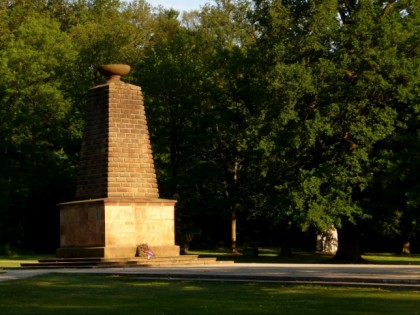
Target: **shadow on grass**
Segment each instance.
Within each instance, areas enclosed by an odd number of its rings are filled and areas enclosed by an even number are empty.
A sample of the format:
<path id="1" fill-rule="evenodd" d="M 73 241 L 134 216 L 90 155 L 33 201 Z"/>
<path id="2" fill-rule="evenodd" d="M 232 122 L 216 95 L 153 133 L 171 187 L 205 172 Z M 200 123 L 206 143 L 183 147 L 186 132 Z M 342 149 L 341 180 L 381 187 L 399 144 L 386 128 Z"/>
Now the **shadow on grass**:
<path id="1" fill-rule="evenodd" d="M 244 255 L 242 251 L 234 255 L 226 248 L 211 250 L 190 250 L 188 254 L 198 255 L 204 258 L 209 257 L 216 258 L 220 261 L 233 261 L 236 263 L 261 263 L 284 264 L 333 264 L 354 263 L 347 261 L 334 260 L 334 254 L 321 253 L 312 251 L 298 250 L 294 250 L 291 255 L 283 256 L 279 254 L 279 250 L 275 248 L 259 248 L 257 257 L 250 255 Z M 388 253 L 367 253 L 362 256 L 363 260 L 358 263 L 367 264 L 379 264 L 402 265 L 420 265 L 420 255 L 399 255 Z M 54 258 L 54 255 L 50 255 L 30 253 L 31 254 L 14 254 L 10 256 L 0 256 L 0 268 L 11 267 L 19 267 L 21 262 L 34 262 L 40 259 Z"/>
<path id="2" fill-rule="evenodd" d="M 236 263 L 276 263 L 285 264 L 289 263 L 298 264 L 344 264 L 348 263 L 367 264 L 383 264 L 406 265 L 420 265 L 420 255 L 399 255 L 388 253 L 367 253 L 363 255 L 361 260 L 357 262 L 351 261 L 336 260 L 333 253 L 321 253 L 312 251 L 296 250 L 292 252 L 292 255 L 283 256 L 279 254 L 279 250 L 275 249 L 258 249 L 258 257 L 244 255 L 241 251 L 237 254 L 233 254 L 227 249 L 219 249 L 215 250 L 192 250 L 188 253 L 198 255 L 201 257 L 211 257 L 216 258 L 221 261 L 233 261 Z"/>
<path id="3" fill-rule="evenodd" d="M 221 261 L 233 261 L 236 263 L 298 263 L 304 264 L 327 263 L 331 263 L 334 257 L 333 254 L 320 253 L 307 251 L 295 251 L 290 255 L 279 255 L 280 251 L 276 249 L 270 249 L 258 248 L 258 256 L 246 255 L 241 251 L 237 254 L 233 254 L 226 249 L 210 250 L 195 250 L 189 251 L 189 254 L 199 255 L 201 257 L 214 257 Z"/>
<path id="4" fill-rule="evenodd" d="M 342 288 L 315 286 L 285 286 L 276 284 L 256 283 L 237 283 L 217 281 L 158 281 L 142 280 L 117 276 L 51 274 L 29 279 L 0 283 L 0 303 L 3 314 L 13 315 L 28 314 L 64 314 L 104 315 L 111 314 L 204 314 L 305 314 L 309 315 L 324 314 L 390 314 L 411 315 L 419 306 L 420 292 L 394 292 L 376 289 Z"/>

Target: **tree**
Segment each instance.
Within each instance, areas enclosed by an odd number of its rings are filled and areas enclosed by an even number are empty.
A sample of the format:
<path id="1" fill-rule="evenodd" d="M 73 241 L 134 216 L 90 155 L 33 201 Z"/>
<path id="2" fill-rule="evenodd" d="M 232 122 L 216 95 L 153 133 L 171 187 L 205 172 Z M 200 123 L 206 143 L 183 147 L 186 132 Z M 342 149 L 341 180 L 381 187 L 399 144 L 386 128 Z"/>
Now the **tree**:
<path id="1" fill-rule="evenodd" d="M 97 84 L 101 79 L 97 71 L 97 67 L 103 64 L 114 63 L 120 63 L 135 64 L 143 55 L 144 48 L 147 46 L 151 39 L 154 28 L 153 16 L 151 11 L 151 7 L 143 1 L 132 1 L 124 7 L 120 1 L 112 0 L 105 0 L 103 1 L 83 1 L 73 5 L 73 10 L 75 13 L 76 19 L 69 32 L 78 52 L 78 64 L 75 80 L 80 88 L 82 82 L 85 82 L 83 92 Z"/>
<path id="2" fill-rule="evenodd" d="M 196 224 L 198 214 L 203 212 L 202 193 L 203 177 L 211 175 L 203 166 L 202 153 L 202 147 L 207 145 L 206 131 L 208 123 L 205 119 L 206 111 L 206 82 L 205 65 L 203 56 L 208 48 L 199 36 L 181 28 L 175 12 L 160 12 L 158 29 L 160 32 L 154 37 L 152 45 L 147 48 L 145 57 L 135 68 L 136 80 L 143 89 L 150 133 L 161 197 L 177 199 L 176 216 L 177 242 L 181 245 L 182 251 L 187 251 L 190 241 L 200 230 Z"/>
<path id="3" fill-rule="evenodd" d="M 184 28 L 175 22 L 173 11 L 162 11 L 160 17 L 160 28 L 166 35 L 157 37 L 142 64 L 141 74 L 143 78 L 141 84 L 145 92 L 152 129 L 152 143 L 155 139 L 155 154 L 158 172 L 165 171 L 158 176 L 162 182 L 163 191 L 178 198 L 177 216 L 182 219 L 178 226 L 190 235 L 194 225 L 200 225 L 198 217 L 214 221 L 217 226 L 224 225 L 226 213 L 217 214 L 219 208 L 226 207 L 230 211 L 232 226 L 232 249 L 236 252 L 236 209 L 240 203 L 239 176 L 248 150 L 246 140 L 247 134 L 253 127 L 247 124 L 250 113 L 249 104 L 244 104 L 243 98 L 252 95 L 246 88 L 247 81 L 245 68 L 247 64 L 245 51 L 248 44 L 243 33 L 250 30 L 241 28 L 245 22 L 247 8 L 244 1 L 240 9 L 230 1 L 218 1 L 215 7 L 208 6 L 201 12 L 184 16 L 183 24 L 190 28 Z M 225 27 L 220 27 L 222 19 Z M 186 19 L 194 19 L 193 23 Z M 217 231 L 220 237 L 220 227 Z"/>
<path id="4" fill-rule="evenodd" d="M 134 66 L 144 55 L 144 51 L 151 42 L 152 35 L 155 29 L 155 18 L 152 12 L 152 8 L 144 0 L 137 0 L 126 3 L 114 0 L 84 0 L 80 1 L 72 1 L 66 10 L 71 12 L 71 19 L 67 16 L 63 22 L 67 31 L 77 52 L 77 60 L 67 74 L 71 77 L 69 85 L 69 96 L 73 105 L 71 117 L 80 135 L 83 129 L 89 89 L 104 82 L 104 79 L 97 70 L 100 65 L 112 63 L 125 63 Z M 132 71 L 124 80 L 131 82 L 134 71 Z"/>
<path id="5" fill-rule="evenodd" d="M 64 149 L 74 136 L 72 127 L 69 123 L 69 114 L 71 105 L 67 98 L 66 81 L 67 73 L 76 57 L 75 51 L 68 36 L 60 30 L 59 24 L 52 19 L 34 16 L 28 18 L 15 30 L 10 31 L 12 35 L 0 53 L 0 72 L 1 76 L 0 87 L 1 94 L 0 103 L 0 131 L 2 142 L 2 152 L 0 161 L 1 173 L 0 183 L 2 192 L 0 197 L 1 207 L 5 219 L 1 221 L 0 242 L 12 241 L 16 243 L 28 245 L 37 240 L 57 239 L 52 237 L 51 230 L 44 234 L 42 221 L 53 222 L 57 219 L 55 205 L 66 192 L 68 183 L 63 182 L 59 185 L 61 179 L 67 180 L 72 167 L 72 157 Z M 60 193 L 55 195 L 59 186 Z"/>
<path id="6" fill-rule="evenodd" d="M 251 3 L 247 1 L 223 1 L 215 1 L 214 6 L 206 5 L 200 14 L 200 25 L 197 29 L 207 35 L 211 44 L 214 48 L 214 55 L 208 62 L 211 68 L 210 97 L 209 102 L 214 124 L 209 131 L 212 145 L 208 149 L 208 154 L 217 167 L 226 206 L 230 214 L 231 220 L 231 248 L 233 253 L 237 253 L 237 225 L 238 211 L 246 209 L 246 200 L 250 193 L 247 189 L 246 178 L 248 163 L 253 157 L 252 152 L 256 142 L 259 114 L 253 102 L 252 69 L 252 56 L 248 54 L 255 42 L 256 36 L 251 17 Z"/>
<path id="7" fill-rule="evenodd" d="M 407 30 L 404 26 L 418 20 L 414 3 L 397 5 L 390 8 L 374 1 L 351 2 L 275 1 L 269 3 L 260 1 L 260 10 L 265 13 L 261 21 L 262 29 L 261 43 L 269 73 L 267 81 L 268 92 L 273 98 L 268 102 L 272 119 L 266 138 L 270 168 L 284 169 L 280 176 L 279 193 L 284 194 L 295 219 L 305 226 L 314 225 L 323 231 L 333 225 L 339 230 L 339 247 L 336 258 L 359 261 L 360 255 L 358 240 L 360 222 L 367 220 L 371 216 L 367 191 L 374 181 L 374 174 L 379 171 L 378 150 L 395 133 L 400 122 L 399 114 L 403 109 L 415 107 L 415 89 L 408 91 L 405 86 L 413 86 L 408 80 L 417 67 L 409 62 L 414 57 L 408 43 L 416 42 L 412 24 Z M 409 93 L 410 97 L 401 98 L 401 93 Z M 405 69 L 404 74 L 400 71 L 402 63 Z"/>

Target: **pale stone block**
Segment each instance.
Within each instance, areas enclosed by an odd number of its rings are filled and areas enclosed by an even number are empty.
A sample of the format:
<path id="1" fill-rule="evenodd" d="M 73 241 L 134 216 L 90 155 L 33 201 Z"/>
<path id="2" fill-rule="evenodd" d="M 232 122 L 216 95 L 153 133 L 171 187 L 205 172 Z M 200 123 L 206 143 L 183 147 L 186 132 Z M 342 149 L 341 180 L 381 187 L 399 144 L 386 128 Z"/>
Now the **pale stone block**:
<path id="1" fill-rule="evenodd" d="M 122 205 L 114 206 L 106 206 L 106 215 L 105 213 L 106 221 L 106 245 L 113 246 L 119 245 L 124 246 L 135 246 L 135 235 L 136 231 L 134 219 L 134 210 L 133 206 Z"/>
<path id="2" fill-rule="evenodd" d="M 174 207 L 172 206 L 162 206 L 160 207 L 161 213 L 160 218 L 164 220 L 174 220 Z"/>
<path id="3" fill-rule="evenodd" d="M 106 211 L 105 216 L 106 214 L 106 220 L 111 220 L 109 221 L 118 220 L 122 220 L 127 219 L 131 220 L 134 216 L 134 208 L 131 206 L 124 206 L 120 205 L 116 206 L 110 206 L 106 205 Z"/>
<path id="4" fill-rule="evenodd" d="M 152 220 L 157 219 L 161 219 L 161 215 L 160 206 L 153 206 L 149 205 L 146 209 L 146 213 L 145 214 L 147 219 Z"/>

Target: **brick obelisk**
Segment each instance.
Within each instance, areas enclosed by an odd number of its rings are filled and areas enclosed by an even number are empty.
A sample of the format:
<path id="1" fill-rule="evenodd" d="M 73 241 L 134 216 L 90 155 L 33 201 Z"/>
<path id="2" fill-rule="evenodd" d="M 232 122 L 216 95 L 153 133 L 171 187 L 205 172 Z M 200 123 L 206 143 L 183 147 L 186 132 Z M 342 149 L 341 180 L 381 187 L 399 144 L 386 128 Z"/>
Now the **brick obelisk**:
<path id="1" fill-rule="evenodd" d="M 57 251 L 57 258 L 101 257 L 110 258 L 126 258 L 135 256 L 137 245 L 147 243 L 158 256 L 179 256 L 179 247 L 175 245 L 174 216 L 174 200 L 159 199 L 158 189 L 141 88 L 121 81 L 120 77 L 128 73 L 131 67 L 125 65 L 106 65 L 101 67 L 101 71 L 108 79 L 107 83 L 92 88 L 89 92 L 89 105 L 87 114 L 85 131 L 82 145 L 75 201 L 60 204 L 60 247 Z"/>

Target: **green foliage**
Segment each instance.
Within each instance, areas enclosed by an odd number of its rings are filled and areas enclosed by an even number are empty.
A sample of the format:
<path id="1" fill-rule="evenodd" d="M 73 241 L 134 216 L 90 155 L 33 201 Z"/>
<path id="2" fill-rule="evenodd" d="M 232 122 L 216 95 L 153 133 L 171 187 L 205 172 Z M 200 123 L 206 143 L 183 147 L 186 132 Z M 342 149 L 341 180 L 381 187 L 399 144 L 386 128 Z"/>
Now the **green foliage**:
<path id="1" fill-rule="evenodd" d="M 0 10 L 2 27 L 0 33 L 0 138 L 1 144 L 0 167 L 0 200 L 2 219 L 0 223 L 0 243 L 9 243 L 21 246 L 52 249 L 58 246 L 58 214 L 56 203 L 72 199 L 79 150 L 88 89 L 98 83 L 100 78 L 96 70 L 97 65 L 112 62 L 123 62 L 132 63 L 141 56 L 154 30 L 151 7 L 143 1 L 133 1 L 127 5 L 117 0 L 99 1 L 20 1 L 7 1 Z"/>
<path id="2" fill-rule="evenodd" d="M 177 241 L 187 246 L 193 240 L 209 245 L 237 240 L 235 230 L 229 236 L 230 224 L 237 224 L 238 242 L 277 242 L 289 239 L 295 228 L 326 230 L 333 225 L 339 228 L 354 226 L 368 234 L 384 234 L 407 241 L 416 237 L 419 229 L 419 106 L 420 50 L 418 2 L 413 0 L 383 2 L 374 0 L 355 1 L 239 0 L 219 0 L 180 17 L 177 11 L 152 7 L 143 0 L 126 2 L 117 0 L 37 1 L 17 0 L 0 3 L 0 215 L 0 243 L 33 244 L 57 238 L 58 220 L 55 203 L 71 199 L 86 105 L 88 89 L 103 81 L 95 69 L 103 63 L 129 63 L 134 70 L 125 80 L 142 86 L 159 182 L 161 197 L 177 199 Z M 47 234 L 42 237 L 33 237 L 40 230 Z"/>
<path id="3" fill-rule="evenodd" d="M 258 134 L 258 110 L 252 102 L 254 97 L 250 71 L 251 61 L 248 51 L 255 40 L 251 23 L 247 16 L 250 11 L 249 3 L 242 1 L 235 2 L 221 1 L 214 6 L 208 6 L 196 16 L 194 28 L 181 28 L 180 24 L 176 30 L 171 14 L 159 15 L 160 29 L 171 29 L 170 34 L 165 41 L 160 40 L 148 49 L 145 58 L 139 66 L 138 77 L 146 95 L 146 102 L 157 164 L 158 176 L 161 180 L 162 194 L 178 198 L 178 218 L 182 218 L 178 227 L 189 235 L 203 232 L 195 228 L 202 220 L 214 222 L 215 226 L 228 223 L 228 216 L 235 216 L 236 210 L 244 209 L 250 186 L 248 169 L 253 169 L 252 162 L 256 157 L 249 153 L 254 150 L 251 146 Z M 220 236 L 220 229 L 209 231 L 209 226 L 201 236 L 216 233 L 207 239 L 214 243 Z"/>
<path id="4" fill-rule="evenodd" d="M 418 24 L 418 11 L 403 11 L 406 7 L 384 9 L 374 1 L 364 1 L 359 3 L 339 2 L 346 10 L 341 10 L 334 1 L 322 2 L 274 1 L 261 3 L 265 13 L 262 25 L 261 47 L 268 72 L 266 79 L 271 100 L 267 97 L 272 119 L 263 143 L 266 154 L 267 174 L 277 172 L 279 193 L 288 197 L 284 198 L 286 211 L 292 207 L 293 216 L 304 226 L 314 225 L 323 231 L 332 225 L 340 228 L 343 220 L 355 223 L 375 217 L 378 213 L 370 211 L 377 200 L 370 190 L 375 184 L 375 178 L 385 170 L 381 166 L 389 140 L 406 133 L 405 120 L 417 130 L 411 114 L 418 101 L 418 77 L 418 49 L 411 46 L 419 40 L 414 30 Z M 417 5 L 410 3 L 412 9 Z M 337 13 L 341 14 L 338 20 Z"/>
<path id="5" fill-rule="evenodd" d="M 56 181 L 73 167 L 63 147 L 73 137 L 68 122 L 71 105 L 66 89 L 66 75 L 76 55 L 68 35 L 61 31 L 57 22 L 49 18 L 29 17 L 17 29 L 12 31 L 9 40 L 0 52 L 0 74 L 2 78 L 0 85 L 1 94 L 0 101 L 0 132 L 2 140 L 1 176 L 0 181 L 2 189 L 0 201 L 4 218 L 1 222 L 0 241 L 13 240 L 14 245 L 20 244 L 24 238 L 31 237 L 29 225 L 36 224 L 41 220 L 48 220 L 49 211 L 39 212 L 39 201 L 44 201 L 44 196 L 52 192 L 45 191 L 57 185 Z M 33 204 L 30 208 L 26 208 L 28 202 Z M 52 208 L 47 204 L 46 209 Z"/>

